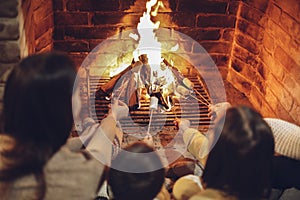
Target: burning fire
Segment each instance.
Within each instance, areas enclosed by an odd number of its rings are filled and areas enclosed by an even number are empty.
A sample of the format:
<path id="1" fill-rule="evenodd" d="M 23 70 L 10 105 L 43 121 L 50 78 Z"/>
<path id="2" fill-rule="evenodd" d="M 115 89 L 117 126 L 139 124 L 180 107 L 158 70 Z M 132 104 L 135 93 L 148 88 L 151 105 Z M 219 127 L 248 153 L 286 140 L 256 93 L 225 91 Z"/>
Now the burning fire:
<path id="1" fill-rule="evenodd" d="M 164 8 L 162 1 L 153 0 L 149 0 L 146 4 L 146 12 L 144 12 L 142 17 L 140 17 L 140 21 L 137 26 L 138 35 L 130 32 L 129 36 L 136 41 L 138 41 L 138 45 L 133 54 L 134 61 L 139 61 L 139 56 L 145 54 L 148 58 L 148 62 L 151 67 L 152 72 L 155 71 L 160 70 L 160 65 L 162 61 L 161 54 L 161 44 L 156 37 L 155 32 L 159 27 L 160 21 L 155 22 L 155 23 L 151 20 L 151 16 L 157 16 L 159 8 Z M 112 70 L 110 73 L 110 78 L 116 75 L 125 69 L 130 63 L 121 63 L 116 70 Z M 153 6 L 155 6 L 154 11 L 151 12 Z M 178 45 L 174 47 L 178 50 Z M 172 48 L 171 51 L 175 51 Z"/>
<path id="2" fill-rule="evenodd" d="M 140 21 L 137 26 L 137 30 L 139 35 L 132 33 L 129 36 L 136 41 L 138 41 L 138 45 L 133 54 L 134 61 L 139 61 L 139 55 L 147 55 L 148 59 L 148 62 L 151 67 L 152 72 L 159 70 L 159 67 L 162 60 L 161 57 L 161 44 L 158 40 L 155 34 L 155 30 L 159 29 L 160 21 L 155 23 L 151 20 L 151 16 L 157 16 L 158 11 L 160 7 L 165 7 L 161 1 L 153 0 L 149 0 L 146 4 L 146 12 L 144 12 L 142 17 L 140 17 Z M 130 63 L 121 63 L 117 69 L 110 72 L 110 77 L 112 77 L 124 70 L 128 65 Z M 153 6 L 157 5 L 152 13 L 151 11 Z"/>
<path id="3" fill-rule="evenodd" d="M 182 95 L 184 96 L 192 91 L 193 84 L 184 85 L 185 87 L 179 86 L 185 83 L 181 80 L 185 79 L 178 70 L 174 68 L 172 60 L 169 62 L 162 58 L 162 44 L 158 40 L 156 33 L 160 25 L 160 21 L 154 22 L 150 18 L 157 15 L 159 8 L 164 8 L 162 1 L 154 0 L 149 0 L 146 4 L 146 10 L 137 25 L 137 34 L 132 33 L 128 36 L 138 42 L 137 48 L 133 52 L 132 56 L 134 61 L 131 66 L 138 66 L 131 70 L 134 74 L 134 79 L 136 87 L 138 99 L 144 98 L 148 99 L 150 94 L 158 97 L 165 110 L 170 111 L 172 107 L 172 98 L 178 98 Z M 121 63 L 116 70 L 110 72 L 110 76 L 119 74 L 128 69 L 128 63 Z M 169 50 L 172 52 L 177 51 L 179 47 L 178 44 Z M 140 109 L 140 101 L 138 107 Z M 121 94 L 117 96 L 120 97 Z"/>
<path id="4" fill-rule="evenodd" d="M 141 55 L 146 54 L 148 58 L 148 62 L 151 67 L 152 70 L 158 70 L 158 68 L 161 62 L 161 43 L 159 42 L 158 41 L 154 31 L 158 29 L 160 24 L 160 22 L 159 21 L 155 23 L 151 21 L 151 15 L 156 16 L 159 6 L 163 3 L 161 2 L 159 3 L 156 8 L 151 14 L 151 11 L 152 7 L 157 3 L 157 0 L 151 0 L 146 3 L 146 6 L 147 10 L 140 19 L 140 21 L 137 26 L 137 28 L 139 35 L 139 43 L 137 48 L 134 52 L 134 57 L 135 61 L 138 61 L 138 56 Z"/>
<path id="5" fill-rule="evenodd" d="M 155 23 L 151 20 L 151 16 L 157 16 L 158 11 L 160 7 L 164 7 L 162 1 L 153 0 L 149 0 L 146 4 L 146 12 L 144 12 L 142 17 L 140 18 L 140 22 L 138 23 L 137 28 L 139 35 L 139 41 L 138 46 L 133 53 L 134 60 L 138 61 L 140 55 L 147 55 L 148 61 L 149 66 L 150 65 L 151 69 L 150 78 L 152 90 L 158 89 L 155 87 L 160 87 L 163 96 L 168 97 L 169 94 L 173 92 L 175 85 L 175 79 L 171 70 L 162 62 L 163 60 L 161 54 L 161 44 L 158 40 L 156 36 L 155 32 L 159 27 L 160 21 L 155 22 Z M 156 5 L 155 10 L 151 12 L 152 8 Z M 171 104 L 167 106 L 171 109 Z"/>

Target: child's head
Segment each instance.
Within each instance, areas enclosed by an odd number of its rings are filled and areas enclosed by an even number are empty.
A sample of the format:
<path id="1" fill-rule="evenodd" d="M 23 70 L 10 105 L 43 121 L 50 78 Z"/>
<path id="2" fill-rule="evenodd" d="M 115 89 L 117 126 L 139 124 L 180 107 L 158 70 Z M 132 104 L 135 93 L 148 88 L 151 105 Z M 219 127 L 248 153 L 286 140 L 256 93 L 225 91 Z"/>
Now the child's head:
<path id="1" fill-rule="evenodd" d="M 121 151 L 117 156 L 112 162 L 111 167 L 108 174 L 108 182 L 111 187 L 114 197 L 114 198 L 118 200 L 123 199 L 129 199 L 133 200 L 136 199 L 140 199 L 149 200 L 154 198 L 158 194 L 161 189 L 162 185 L 164 181 L 164 177 L 165 171 L 158 155 L 153 151 L 155 150 L 144 143 L 134 143 L 134 144 L 124 149 L 126 151 Z"/>

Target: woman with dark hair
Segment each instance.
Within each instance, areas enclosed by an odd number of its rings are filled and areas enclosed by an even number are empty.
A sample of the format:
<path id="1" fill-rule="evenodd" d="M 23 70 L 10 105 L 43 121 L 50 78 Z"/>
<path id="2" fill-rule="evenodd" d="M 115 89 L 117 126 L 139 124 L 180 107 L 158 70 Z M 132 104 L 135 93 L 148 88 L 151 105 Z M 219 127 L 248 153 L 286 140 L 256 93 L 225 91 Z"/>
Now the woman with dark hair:
<path id="1" fill-rule="evenodd" d="M 200 199 L 261 199 L 265 198 L 269 195 L 271 175 L 272 162 L 274 151 L 274 140 L 271 129 L 263 119 L 259 113 L 247 107 L 234 107 L 228 109 L 225 115 L 219 119 L 215 126 L 214 132 L 221 132 L 220 137 L 215 145 L 209 154 L 202 178 L 203 185 L 205 190 L 192 197 L 193 200 Z"/>
<path id="2" fill-rule="evenodd" d="M 72 107 L 72 100 L 77 103 L 77 108 L 73 110 L 75 115 L 79 115 L 80 109 L 80 103 L 79 90 L 76 86 L 72 95 L 74 82 L 76 77 L 75 67 L 72 61 L 64 55 L 56 53 L 49 53 L 30 56 L 21 61 L 12 71 L 7 81 L 4 96 L 4 110 L 3 114 L 4 122 L 4 133 L 0 133 L 0 193 L 1 199 L 22 199 L 26 200 L 35 199 L 92 199 L 96 197 L 96 194 L 103 171 L 104 165 L 97 160 L 92 158 L 87 151 L 80 151 L 82 143 L 71 143 L 76 146 L 70 146 L 66 143 L 70 133 L 73 124 Z M 104 127 L 116 127 L 116 118 L 118 114 L 118 105 L 114 105 L 115 109 L 102 122 L 98 129 L 91 130 L 90 135 L 94 136 L 104 135 L 109 139 L 113 138 L 116 130 L 112 128 L 109 129 Z M 90 147 L 95 151 L 106 152 L 107 146 Z"/>
<path id="3" fill-rule="evenodd" d="M 139 143 L 135 143 L 121 151 L 117 156 L 112 162 L 111 167 L 108 173 L 108 184 L 110 185 L 113 195 L 113 199 L 120 200 L 151 200 L 155 198 L 157 194 L 161 191 L 164 181 L 164 177 L 165 171 L 161 161 L 159 157 L 156 153 L 153 148 L 142 142 L 137 142 Z"/>

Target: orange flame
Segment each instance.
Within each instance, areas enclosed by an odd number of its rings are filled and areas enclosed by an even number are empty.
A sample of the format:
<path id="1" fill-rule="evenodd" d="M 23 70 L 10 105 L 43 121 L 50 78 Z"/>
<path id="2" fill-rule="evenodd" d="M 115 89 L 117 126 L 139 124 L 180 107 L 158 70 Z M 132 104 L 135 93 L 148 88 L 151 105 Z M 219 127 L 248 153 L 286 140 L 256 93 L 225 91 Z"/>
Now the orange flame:
<path id="1" fill-rule="evenodd" d="M 162 90 L 162 94 L 167 97 L 169 94 L 174 92 L 176 86 L 175 83 L 175 79 L 172 70 L 162 62 L 161 49 L 161 44 L 158 40 L 155 34 L 155 30 L 159 29 L 160 21 L 155 22 L 155 23 L 151 20 L 151 16 L 156 16 L 160 7 L 164 8 L 162 1 L 153 0 L 149 0 L 146 4 L 146 12 L 144 12 L 142 17 L 140 18 L 140 22 L 138 23 L 137 28 L 139 35 L 139 41 L 137 49 L 134 52 L 134 59 L 137 60 L 139 55 L 146 54 L 148 58 L 148 62 L 151 68 L 151 84 L 158 84 Z M 156 5 L 155 9 L 151 12 L 152 8 Z"/>
<path id="2" fill-rule="evenodd" d="M 143 54 L 147 54 L 148 58 L 149 65 L 150 65 L 152 70 L 156 71 L 159 67 L 161 62 L 161 43 L 159 42 L 158 41 L 154 31 L 158 29 L 160 24 L 160 22 L 159 21 L 155 23 L 151 21 L 151 16 L 156 15 L 158 10 L 158 9 L 162 3 L 162 2 L 158 4 L 154 12 L 150 13 L 153 6 L 157 4 L 157 0 L 151 0 L 146 3 L 146 12 L 144 12 L 142 17 L 140 18 L 140 22 L 138 23 L 137 28 L 139 35 L 139 41 L 137 49 L 134 51 L 133 55 L 135 60 L 138 60 L 138 56 Z"/>

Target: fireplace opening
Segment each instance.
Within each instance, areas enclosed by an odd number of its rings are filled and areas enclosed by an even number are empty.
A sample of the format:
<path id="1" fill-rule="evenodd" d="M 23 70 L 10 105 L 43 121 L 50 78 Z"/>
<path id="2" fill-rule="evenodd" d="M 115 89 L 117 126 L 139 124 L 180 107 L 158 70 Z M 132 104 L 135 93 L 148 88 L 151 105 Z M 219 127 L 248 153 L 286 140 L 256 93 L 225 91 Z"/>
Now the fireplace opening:
<path id="1" fill-rule="evenodd" d="M 126 118 L 120 121 L 119 126 L 124 134 L 123 141 L 124 146 L 138 140 L 144 140 L 147 135 L 153 136 L 154 144 L 156 149 L 161 149 L 162 147 L 173 148 L 174 139 L 177 135 L 176 143 L 184 148 L 184 144 L 181 138 L 178 137 L 178 131 L 174 123 L 175 119 L 180 118 L 189 119 L 192 127 L 198 129 L 204 133 L 211 129 L 213 124 L 210 107 L 212 100 L 208 91 L 211 87 L 207 86 L 205 80 L 212 77 L 202 76 L 203 69 L 197 69 L 195 60 L 190 53 L 186 53 L 182 47 L 174 48 L 174 41 L 180 41 L 184 39 L 188 42 L 188 37 L 173 30 L 165 29 L 160 29 L 156 34 L 159 42 L 162 48 L 153 50 L 151 47 L 142 47 L 142 49 L 138 49 L 140 40 L 131 39 L 133 30 L 123 31 L 121 35 L 116 35 L 99 44 L 85 59 L 80 70 L 82 74 L 79 78 L 79 85 L 87 90 L 86 111 L 94 120 L 101 121 L 108 112 L 109 104 L 116 99 L 124 102 L 130 107 L 130 115 Z M 210 72 L 218 72 L 217 67 L 213 63 L 213 59 L 208 59 L 207 55 L 202 47 L 194 41 L 190 39 L 190 44 L 195 43 L 193 47 L 202 53 L 197 56 L 205 58 L 206 63 L 210 65 Z M 150 62 L 150 53 L 158 53 L 160 63 L 156 65 Z M 214 85 L 218 84 L 222 86 L 222 80 L 220 75 L 216 74 L 214 79 Z M 156 97 L 158 104 L 157 108 L 152 109 L 151 98 Z M 113 60 L 109 59 L 111 53 L 117 54 Z M 136 50 L 142 51 L 144 54 L 135 54 Z M 168 51 L 172 46 L 173 52 Z M 162 41 L 161 38 L 168 38 Z M 221 101 L 226 99 L 224 98 L 218 100 Z M 122 49 L 126 49 L 125 53 Z M 169 38 L 171 38 L 171 45 Z"/>

